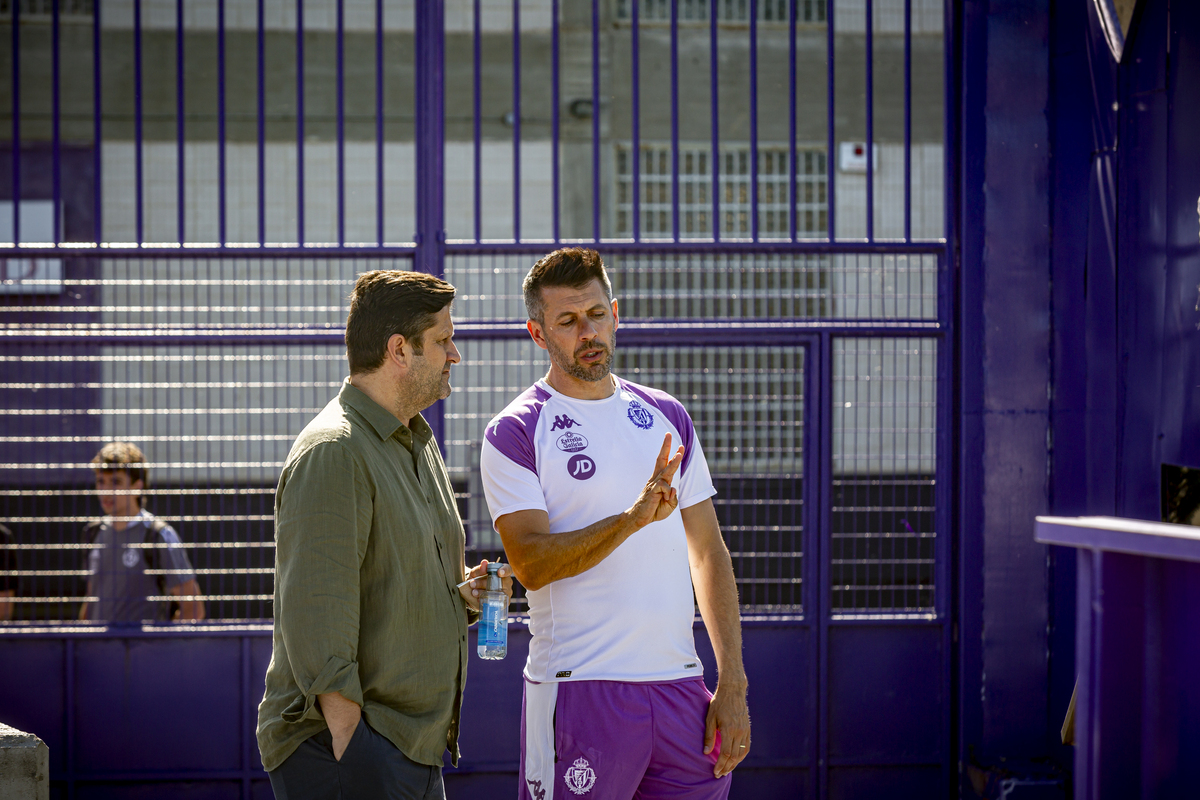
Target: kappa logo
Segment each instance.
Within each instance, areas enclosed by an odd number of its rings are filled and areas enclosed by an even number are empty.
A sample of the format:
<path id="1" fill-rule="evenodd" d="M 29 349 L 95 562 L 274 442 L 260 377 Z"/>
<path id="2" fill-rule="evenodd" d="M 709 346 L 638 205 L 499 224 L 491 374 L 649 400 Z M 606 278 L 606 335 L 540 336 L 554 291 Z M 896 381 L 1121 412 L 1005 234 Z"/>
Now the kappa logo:
<path id="1" fill-rule="evenodd" d="M 570 457 L 567 465 L 569 474 L 577 480 L 586 480 L 592 477 L 595 473 L 596 469 L 594 461 L 585 455 L 580 454 Z"/>
<path id="2" fill-rule="evenodd" d="M 531 793 L 535 800 L 545 800 L 546 791 L 542 786 L 541 780 L 531 780 L 527 779 L 527 783 L 530 787 Z"/>
<path id="3" fill-rule="evenodd" d="M 573 762 L 572 766 L 565 771 L 564 780 L 569 790 L 576 795 L 584 795 L 592 789 L 596 781 L 596 775 L 587 760 L 581 757 Z"/>
<path id="4" fill-rule="evenodd" d="M 552 432 L 558 430 L 567 430 L 574 426 L 578 426 L 581 427 L 580 423 L 574 420 L 564 413 L 563 415 L 556 415 L 551 430 Z"/>
<path id="5" fill-rule="evenodd" d="M 635 400 L 630 402 L 627 414 L 631 422 L 641 429 L 648 430 L 652 428 L 654 423 L 654 415 Z"/>

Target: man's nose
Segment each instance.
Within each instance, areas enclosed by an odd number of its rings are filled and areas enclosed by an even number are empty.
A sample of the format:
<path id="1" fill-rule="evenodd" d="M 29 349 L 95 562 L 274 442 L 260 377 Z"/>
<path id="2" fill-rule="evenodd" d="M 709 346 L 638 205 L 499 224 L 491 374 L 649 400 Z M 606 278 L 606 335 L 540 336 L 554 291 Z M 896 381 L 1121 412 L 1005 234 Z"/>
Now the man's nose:
<path id="1" fill-rule="evenodd" d="M 461 362 L 461 354 L 454 342 L 450 342 L 449 349 L 447 355 L 447 362 L 454 364 Z"/>

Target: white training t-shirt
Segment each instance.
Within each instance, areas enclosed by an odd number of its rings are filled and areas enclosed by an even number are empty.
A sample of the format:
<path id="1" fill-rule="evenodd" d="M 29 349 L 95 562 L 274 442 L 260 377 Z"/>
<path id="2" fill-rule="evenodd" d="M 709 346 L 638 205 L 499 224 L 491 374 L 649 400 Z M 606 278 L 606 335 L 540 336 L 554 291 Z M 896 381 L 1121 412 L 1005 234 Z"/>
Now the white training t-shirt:
<path id="1" fill-rule="evenodd" d="M 532 681 L 591 680 L 664 681 L 704 674 L 693 641 L 694 604 L 685 532 L 680 511 L 716 494 L 691 418 L 680 403 L 668 394 L 614 377 L 619 387 L 608 399 L 588 401 L 563 396 L 541 380 L 519 396 L 488 425 L 481 455 L 481 473 L 492 520 L 520 510 L 539 509 L 547 511 L 551 533 L 576 531 L 629 508 L 652 475 L 666 432 L 671 434 L 671 453 L 684 446 L 683 460 L 673 480 L 680 509 L 633 534 L 600 563 L 585 572 L 528 592 L 532 639 L 525 674 Z"/>

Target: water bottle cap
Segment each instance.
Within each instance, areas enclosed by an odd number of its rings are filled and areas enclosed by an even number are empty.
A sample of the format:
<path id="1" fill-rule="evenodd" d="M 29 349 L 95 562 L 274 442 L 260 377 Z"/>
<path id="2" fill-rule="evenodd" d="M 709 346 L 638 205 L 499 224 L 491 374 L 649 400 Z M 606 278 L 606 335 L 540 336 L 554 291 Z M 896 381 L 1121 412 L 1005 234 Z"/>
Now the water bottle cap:
<path id="1" fill-rule="evenodd" d="M 503 591 L 502 579 L 499 577 L 498 573 L 503 564 L 499 562 L 494 563 L 489 563 L 487 569 L 487 591 Z"/>

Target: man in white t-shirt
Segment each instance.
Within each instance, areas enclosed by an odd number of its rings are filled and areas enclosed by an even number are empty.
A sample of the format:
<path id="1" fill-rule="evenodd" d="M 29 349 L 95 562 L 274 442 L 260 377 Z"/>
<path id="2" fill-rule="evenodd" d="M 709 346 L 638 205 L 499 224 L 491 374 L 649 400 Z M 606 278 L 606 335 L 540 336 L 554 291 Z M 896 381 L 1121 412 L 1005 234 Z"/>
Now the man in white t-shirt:
<path id="1" fill-rule="evenodd" d="M 715 490 L 689 415 L 676 398 L 611 374 L 619 309 L 598 253 L 572 247 L 548 254 L 532 268 L 523 285 L 530 335 L 550 356 L 550 371 L 488 424 L 480 460 L 487 503 L 515 573 L 529 593 L 532 638 L 525 673 L 519 798 L 533 800 L 575 797 L 718 800 L 729 795 L 730 773 L 749 751 L 750 735 L 735 579 L 711 499 Z M 693 641 L 693 591 L 714 648 L 719 677 L 715 695 L 708 693 Z"/>

